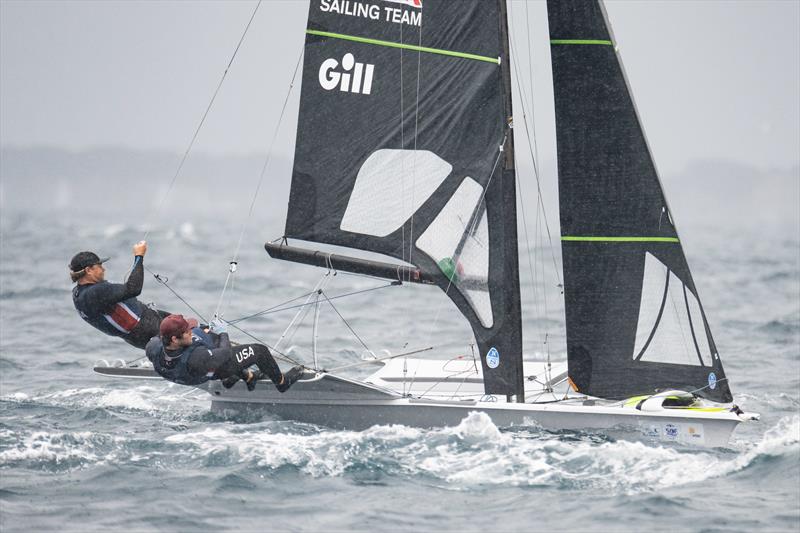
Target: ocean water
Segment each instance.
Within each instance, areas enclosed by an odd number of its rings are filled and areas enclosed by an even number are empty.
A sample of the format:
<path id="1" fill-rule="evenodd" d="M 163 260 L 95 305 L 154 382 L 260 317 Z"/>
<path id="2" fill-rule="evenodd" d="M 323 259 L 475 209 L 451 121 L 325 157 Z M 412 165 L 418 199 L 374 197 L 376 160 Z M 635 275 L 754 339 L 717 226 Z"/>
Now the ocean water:
<path id="1" fill-rule="evenodd" d="M 551 529 L 571 531 L 795 531 L 800 530 L 800 238 L 794 225 L 759 230 L 710 228 L 684 237 L 687 253 L 738 405 L 762 414 L 761 422 L 741 424 L 728 448 L 711 450 L 649 445 L 589 433 L 496 427 L 486 416 L 471 413 L 457 427 L 423 429 L 378 425 L 362 432 L 340 431 L 253 414 L 233 416 L 211 414 L 206 393 L 164 382 L 134 382 L 98 376 L 90 369 L 97 360 L 134 360 L 142 354 L 120 341 L 103 336 L 81 321 L 72 307 L 66 264 L 73 253 L 86 248 L 113 256 L 106 277 L 121 282 L 130 266 L 130 245 L 143 237 L 142 224 L 121 222 L 111 213 L 3 211 L 0 256 L 0 531 L 188 531 L 192 530 L 283 531 L 525 531 Z M 445 356 L 469 351 L 469 328 L 444 297 L 431 288 L 405 287 L 381 288 L 337 301 L 337 308 L 372 351 L 395 353 L 432 344 Z M 150 235 L 146 266 L 169 279 L 169 285 L 202 314 L 211 314 L 218 304 L 242 220 L 187 222 L 162 217 Z M 243 241 L 237 273 L 220 306 L 229 320 L 254 313 L 309 292 L 324 272 L 267 259 L 262 241 L 279 235 L 281 225 L 275 221 L 250 227 Z M 563 309 L 553 282 L 534 290 L 523 262 L 526 352 L 531 359 L 563 357 Z M 319 358 L 328 367 L 357 361 L 364 349 L 330 309 L 320 316 Z M 268 314 L 240 324 L 251 334 L 273 345 L 284 331 L 294 312 Z M 148 274 L 142 299 L 178 313 L 194 313 Z M 326 287 L 330 296 L 384 286 L 381 281 L 339 274 Z M 293 357 L 309 363 L 311 331 L 307 323 L 286 337 Z M 367 371 L 355 367 L 350 375 L 361 376 Z M 550 291 L 546 310 L 541 294 Z"/>

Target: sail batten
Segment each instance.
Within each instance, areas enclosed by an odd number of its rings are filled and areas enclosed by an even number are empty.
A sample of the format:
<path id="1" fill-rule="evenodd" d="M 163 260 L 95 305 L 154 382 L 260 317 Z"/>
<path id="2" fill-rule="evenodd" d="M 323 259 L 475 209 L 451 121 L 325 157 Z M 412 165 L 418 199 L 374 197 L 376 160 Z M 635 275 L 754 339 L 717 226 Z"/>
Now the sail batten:
<path id="1" fill-rule="evenodd" d="M 470 59 L 498 64 L 501 62 L 499 57 L 488 57 L 465 52 L 424 47 L 412 44 L 381 40 L 358 36 L 341 34 L 317 30 L 307 29 L 307 34 L 369 44 L 394 48 L 399 48 L 408 50 L 449 56 L 466 59 Z"/>
<path id="2" fill-rule="evenodd" d="M 609 40 L 597 39 L 551 39 L 549 44 L 556 45 L 598 45 L 613 46 L 613 42 Z"/>
<path id="3" fill-rule="evenodd" d="M 674 243 L 678 243 L 681 241 L 676 237 L 658 237 L 636 236 L 587 236 L 566 235 L 561 236 L 561 240 L 567 242 L 618 242 L 622 243 L 627 242 L 653 242 Z"/>

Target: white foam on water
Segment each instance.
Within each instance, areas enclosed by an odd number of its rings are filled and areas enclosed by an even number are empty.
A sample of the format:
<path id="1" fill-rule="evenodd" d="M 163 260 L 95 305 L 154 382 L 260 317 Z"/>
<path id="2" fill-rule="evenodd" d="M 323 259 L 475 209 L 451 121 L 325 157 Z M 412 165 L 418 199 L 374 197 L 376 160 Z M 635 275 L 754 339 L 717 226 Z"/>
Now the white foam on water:
<path id="1" fill-rule="evenodd" d="M 28 402 L 67 408 L 92 408 L 125 409 L 160 414 L 168 413 L 173 416 L 185 416 L 209 411 L 209 400 L 205 392 L 171 384 L 157 386 L 145 385 L 121 389 L 96 387 L 66 389 L 35 396 L 18 392 L 1 398 L 21 403 Z"/>
<path id="2" fill-rule="evenodd" d="M 226 453 L 236 454 L 239 462 L 255 462 L 258 466 L 274 469 L 287 465 L 299 467 L 306 473 L 316 477 L 340 476 L 351 464 L 363 462 L 364 458 L 360 455 L 361 447 L 373 439 L 390 446 L 398 441 L 414 439 L 420 436 L 420 430 L 403 426 L 377 426 L 362 432 L 338 431 L 320 431 L 308 435 L 283 432 L 283 427 L 277 428 L 278 432 L 273 432 L 259 424 L 259 428 L 226 425 L 209 428 L 199 432 L 187 432 L 167 437 L 166 442 L 195 445 L 202 455 Z"/>
<path id="3" fill-rule="evenodd" d="M 794 397 L 784 392 L 772 393 L 758 395 L 743 393 L 735 395 L 735 403 L 746 410 L 751 404 L 765 405 L 773 409 L 786 409 L 797 410 L 800 406 L 800 402 L 796 396 Z"/>
<path id="4" fill-rule="evenodd" d="M 0 433 L 0 438 L 3 442 L 13 440 L 17 441 L 12 445 L 4 445 L 4 449 L 0 450 L 0 465 L 19 462 L 32 462 L 37 464 L 48 463 L 60 464 L 66 462 L 96 463 L 115 459 L 114 455 L 104 454 L 97 456 L 97 438 L 92 432 L 49 432 L 41 431 L 23 434 L 6 430 Z M 110 441 L 119 441 L 121 437 L 111 437 Z"/>
<path id="5" fill-rule="evenodd" d="M 5 396 L 0 397 L 0 400 L 6 401 L 19 402 L 23 402 L 27 401 L 31 398 L 28 394 L 20 392 L 16 392 Z"/>
<path id="6" fill-rule="evenodd" d="M 756 459 L 763 456 L 779 456 L 789 453 L 797 455 L 800 451 L 800 415 L 794 415 L 783 417 L 775 426 L 767 430 L 761 440 L 734 461 L 735 470 L 740 470 L 746 468 Z"/>
<path id="7" fill-rule="evenodd" d="M 249 463 L 272 469 L 290 464 L 315 477 L 342 476 L 348 469 L 377 463 L 381 468 L 398 474 L 431 476 L 455 488 L 483 485 L 527 486 L 538 485 L 572 488 L 590 488 L 620 493 L 637 493 L 684 485 L 722 476 L 747 468 L 756 459 L 765 455 L 797 454 L 800 440 L 800 417 L 785 418 L 748 449 L 733 456 L 712 450 L 680 449 L 625 441 L 596 443 L 590 440 L 576 441 L 543 432 L 535 436 L 520 437 L 511 432 L 501 432 L 484 413 L 471 413 L 456 427 L 425 430 L 400 426 L 377 426 L 361 432 L 323 430 L 307 434 L 286 433 L 287 426 L 274 426 L 270 423 L 253 426 L 226 425 L 170 436 L 168 442 L 194 445 L 187 453 L 205 455 L 224 453 L 233 455 L 236 462 Z"/>

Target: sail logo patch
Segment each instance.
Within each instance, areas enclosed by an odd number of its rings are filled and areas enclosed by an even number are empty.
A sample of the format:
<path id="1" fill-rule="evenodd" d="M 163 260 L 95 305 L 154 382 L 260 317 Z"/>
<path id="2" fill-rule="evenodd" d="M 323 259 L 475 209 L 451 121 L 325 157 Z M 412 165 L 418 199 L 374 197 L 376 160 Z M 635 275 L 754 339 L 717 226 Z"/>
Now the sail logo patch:
<path id="1" fill-rule="evenodd" d="M 708 384 L 709 388 L 713 390 L 714 389 L 716 388 L 717 380 L 715 373 L 711 372 L 708 376 Z"/>
<path id="2" fill-rule="evenodd" d="M 422 9 L 422 0 L 383 0 L 386 2 L 402 4 L 420 9 Z"/>
<path id="3" fill-rule="evenodd" d="M 488 368 L 494 369 L 498 367 L 500 363 L 500 355 L 498 351 L 494 346 L 488 352 L 486 356 L 486 361 Z"/>
<path id="4" fill-rule="evenodd" d="M 338 87 L 340 91 L 358 94 L 370 94 L 373 80 L 374 65 L 356 62 L 353 54 L 347 52 L 342 59 L 341 64 L 335 59 L 331 58 L 327 59 L 321 64 L 318 75 L 320 86 L 330 92 Z"/>

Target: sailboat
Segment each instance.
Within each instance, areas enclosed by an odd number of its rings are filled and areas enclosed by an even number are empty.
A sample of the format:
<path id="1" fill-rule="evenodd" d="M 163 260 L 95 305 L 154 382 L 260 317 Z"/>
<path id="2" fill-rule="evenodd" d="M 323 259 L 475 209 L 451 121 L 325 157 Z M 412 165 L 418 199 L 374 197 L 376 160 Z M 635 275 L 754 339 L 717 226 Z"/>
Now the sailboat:
<path id="1" fill-rule="evenodd" d="M 472 327 L 477 353 L 474 359 L 446 360 L 402 356 L 377 361 L 378 370 L 363 380 L 312 369 L 284 395 L 265 385 L 249 393 L 242 384 L 228 390 L 214 380 L 201 386 L 211 395 L 212 409 L 255 408 L 289 419 L 356 430 L 379 424 L 422 426 L 456 425 L 471 412 L 485 413 L 499 426 L 537 426 L 552 430 L 586 430 L 713 447 L 726 445 L 739 422 L 757 417 L 737 408 L 642 128 L 603 5 L 599 0 L 547 0 L 555 103 L 561 238 L 568 361 L 559 363 L 526 361 L 523 355 L 510 49 L 506 0 L 310 0 L 294 163 L 284 235 L 264 247 L 272 258 L 416 284 L 443 291 Z M 314 243 L 385 255 L 387 261 L 317 250 Z M 153 377 L 143 369 L 99 368 L 102 374 Z M 414 103 L 403 110 L 402 95 Z"/>

